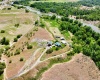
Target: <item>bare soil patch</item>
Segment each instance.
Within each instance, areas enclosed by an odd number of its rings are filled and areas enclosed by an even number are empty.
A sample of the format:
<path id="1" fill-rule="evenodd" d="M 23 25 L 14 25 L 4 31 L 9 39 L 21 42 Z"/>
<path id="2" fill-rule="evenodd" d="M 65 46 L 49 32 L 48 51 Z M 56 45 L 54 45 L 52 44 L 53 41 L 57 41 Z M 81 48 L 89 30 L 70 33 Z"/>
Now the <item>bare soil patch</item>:
<path id="1" fill-rule="evenodd" d="M 49 40 L 53 40 L 52 34 L 51 36 L 50 34 L 46 29 L 42 28 L 39 27 L 37 32 L 35 34 L 34 38 L 41 39 Z"/>

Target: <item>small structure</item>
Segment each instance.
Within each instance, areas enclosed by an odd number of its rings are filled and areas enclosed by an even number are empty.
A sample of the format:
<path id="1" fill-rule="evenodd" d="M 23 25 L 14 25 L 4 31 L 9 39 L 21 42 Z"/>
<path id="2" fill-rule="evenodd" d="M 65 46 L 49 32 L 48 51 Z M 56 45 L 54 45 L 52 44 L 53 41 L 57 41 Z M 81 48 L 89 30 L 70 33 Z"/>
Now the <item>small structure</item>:
<path id="1" fill-rule="evenodd" d="M 56 42 L 55 45 L 56 46 L 61 47 L 61 43 L 60 42 Z"/>
<path id="2" fill-rule="evenodd" d="M 63 40 L 60 42 L 66 45 L 68 43 L 64 40 Z"/>
<path id="3" fill-rule="evenodd" d="M 63 37 L 59 38 L 62 40 L 65 40 L 65 38 Z"/>
<path id="4" fill-rule="evenodd" d="M 59 38 L 61 37 L 56 35 L 55 38 Z"/>
<path id="5" fill-rule="evenodd" d="M 52 41 L 48 41 L 47 44 L 47 46 L 52 46 L 53 42 Z"/>

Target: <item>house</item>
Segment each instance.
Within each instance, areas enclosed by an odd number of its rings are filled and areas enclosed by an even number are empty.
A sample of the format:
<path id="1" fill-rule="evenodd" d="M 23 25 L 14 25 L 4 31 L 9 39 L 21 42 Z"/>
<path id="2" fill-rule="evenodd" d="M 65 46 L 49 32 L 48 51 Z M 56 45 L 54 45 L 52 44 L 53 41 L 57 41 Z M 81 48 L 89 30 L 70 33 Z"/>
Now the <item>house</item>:
<path id="1" fill-rule="evenodd" d="M 61 47 L 61 43 L 60 42 L 56 42 L 55 45 L 56 46 Z"/>

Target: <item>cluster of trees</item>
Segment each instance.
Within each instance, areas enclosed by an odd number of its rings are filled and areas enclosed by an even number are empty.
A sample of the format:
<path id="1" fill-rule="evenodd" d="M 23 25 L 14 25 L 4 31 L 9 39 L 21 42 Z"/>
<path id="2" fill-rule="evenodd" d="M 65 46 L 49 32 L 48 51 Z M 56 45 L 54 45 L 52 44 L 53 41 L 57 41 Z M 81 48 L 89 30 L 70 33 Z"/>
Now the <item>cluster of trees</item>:
<path id="1" fill-rule="evenodd" d="M 69 31 L 74 34 L 74 37 L 72 38 L 73 42 L 72 48 L 73 46 L 73 52 L 76 53 L 80 53 L 81 52 L 86 55 L 90 57 L 91 57 L 91 58 L 95 63 L 98 67 L 100 70 L 100 34 L 93 31 L 90 27 L 86 26 L 82 26 L 82 24 L 81 23 L 77 21 L 72 21 L 74 20 L 64 17 L 61 19 L 62 21 L 59 28 L 61 31 Z"/>
<path id="2" fill-rule="evenodd" d="M 88 20 L 93 20 L 91 21 L 96 20 L 100 20 L 100 15 L 97 14 L 100 14 L 100 8 L 98 8 L 90 10 L 82 10 L 78 8 L 82 5 L 86 6 L 90 6 L 87 4 L 90 4 L 92 8 L 93 4 L 94 5 L 100 5 L 100 3 L 99 3 L 97 4 L 98 1 L 100 2 L 100 0 L 85 0 L 86 1 L 80 1 L 76 3 L 70 3 L 72 2 L 66 3 L 59 3 L 51 2 L 53 3 L 43 2 L 37 2 L 30 5 L 31 7 L 39 9 L 41 12 L 45 12 L 45 13 L 49 12 L 58 13 L 56 14 L 66 16 L 73 15 L 77 16 L 77 18 Z"/>

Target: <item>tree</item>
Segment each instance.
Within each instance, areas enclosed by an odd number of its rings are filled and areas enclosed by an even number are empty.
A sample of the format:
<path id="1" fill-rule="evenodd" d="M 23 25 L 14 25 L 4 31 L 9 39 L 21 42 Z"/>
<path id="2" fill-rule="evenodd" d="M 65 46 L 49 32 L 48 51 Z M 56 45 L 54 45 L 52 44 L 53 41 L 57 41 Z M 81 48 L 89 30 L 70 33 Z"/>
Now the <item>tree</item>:
<path id="1" fill-rule="evenodd" d="M 57 19 L 56 18 L 56 16 L 54 15 L 50 18 L 53 20 Z"/>
<path id="2" fill-rule="evenodd" d="M 97 41 L 97 42 L 100 47 L 100 37 Z"/>
<path id="3" fill-rule="evenodd" d="M 33 46 L 28 44 L 27 47 L 27 49 L 32 49 Z"/>
<path id="4" fill-rule="evenodd" d="M 17 42 L 19 40 L 16 38 L 14 38 L 14 42 Z"/>
<path id="5" fill-rule="evenodd" d="M 16 26 L 14 27 L 19 27 L 19 23 L 18 23 L 14 25 Z"/>
<path id="6" fill-rule="evenodd" d="M 78 21 L 76 20 L 73 22 L 76 24 L 78 24 Z"/>
<path id="7" fill-rule="evenodd" d="M 0 42 L 2 45 L 9 45 L 9 40 L 4 37 L 3 37 Z"/>
<path id="8" fill-rule="evenodd" d="M 28 13 L 30 11 L 26 9 L 25 8 L 25 12 Z"/>
<path id="9" fill-rule="evenodd" d="M 1 33 L 5 33 L 5 30 L 1 30 Z"/>
<path id="10" fill-rule="evenodd" d="M 21 34 L 17 35 L 17 38 L 19 38 L 23 35 Z"/>
<path id="11" fill-rule="evenodd" d="M 35 25 L 38 25 L 39 24 L 38 19 L 36 22 L 35 20 Z"/>

